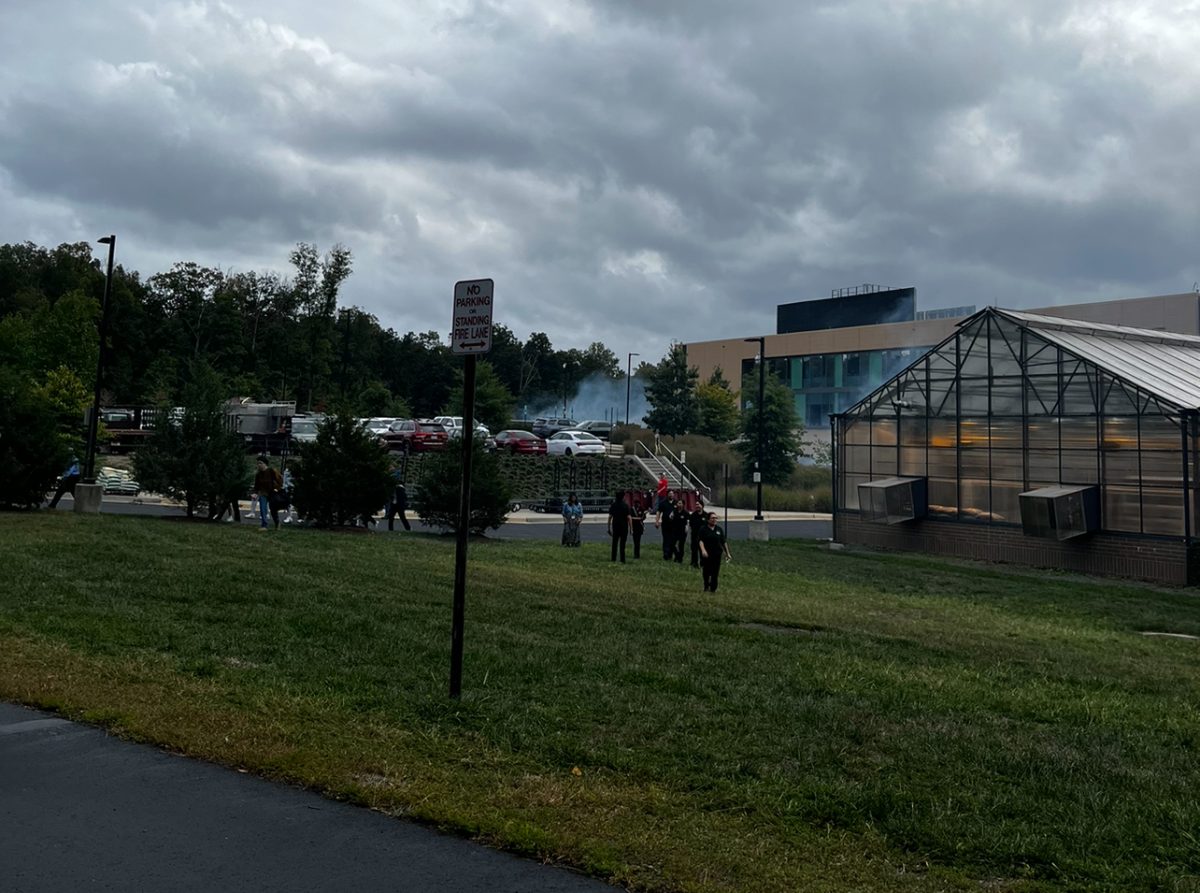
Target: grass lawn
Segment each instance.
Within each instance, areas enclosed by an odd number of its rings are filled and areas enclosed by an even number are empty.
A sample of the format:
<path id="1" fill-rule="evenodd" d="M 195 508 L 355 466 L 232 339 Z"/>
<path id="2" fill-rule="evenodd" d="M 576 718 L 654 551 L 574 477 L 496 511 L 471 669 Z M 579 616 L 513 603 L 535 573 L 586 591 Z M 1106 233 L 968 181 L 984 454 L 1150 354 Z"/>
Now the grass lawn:
<path id="1" fill-rule="evenodd" d="M 911 557 L 827 552 L 803 543 L 736 544 L 717 597 L 701 594 L 698 572 L 652 559 L 614 567 L 598 543 L 567 551 L 549 543 L 495 542 L 472 545 L 467 610 L 464 698 L 451 703 L 447 692 L 454 543 L 427 536 L 344 535 L 60 513 L 0 516 L 0 697 L 55 708 L 136 738 L 290 780 L 522 852 L 573 865 L 638 890 L 752 891 L 965 890 L 1200 890 L 1200 640 L 1141 636 L 1146 629 L 1200 635 L 1200 600 L 1190 593 Z"/>

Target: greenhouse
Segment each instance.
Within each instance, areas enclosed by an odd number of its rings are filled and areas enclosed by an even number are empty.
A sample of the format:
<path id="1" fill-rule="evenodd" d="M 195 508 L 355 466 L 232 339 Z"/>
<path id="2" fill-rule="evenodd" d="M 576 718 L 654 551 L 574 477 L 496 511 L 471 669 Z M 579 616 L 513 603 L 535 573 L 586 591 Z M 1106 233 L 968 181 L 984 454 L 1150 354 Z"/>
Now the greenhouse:
<path id="1" fill-rule="evenodd" d="M 850 409 L 833 417 L 836 541 L 1182 583 L 1197 582 L 1191 559 L 1196 524 L 1197 414 L 1200 407 L 1200 338 L 988 308 L 962 321 L 956 332 Z"/>

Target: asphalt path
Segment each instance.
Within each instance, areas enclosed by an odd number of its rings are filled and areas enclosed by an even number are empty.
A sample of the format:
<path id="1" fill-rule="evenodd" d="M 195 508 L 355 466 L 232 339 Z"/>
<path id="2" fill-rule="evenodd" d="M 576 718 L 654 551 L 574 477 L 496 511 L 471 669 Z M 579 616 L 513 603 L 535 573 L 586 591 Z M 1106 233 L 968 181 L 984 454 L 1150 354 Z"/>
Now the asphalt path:
<path id="1" fill-rule="evenodd" d="M 521 540 L 557 540 L 561 535 L 561 522 L 557 517 L 524 512 L 495 531 L 488 533 L 489 537 Z M 830 518 L 796 519 L 769 520 L 769 531 L 772 538 L 828 539 L 833 535 Z M 182 517 L 185 511 L 177 506 L 152 503 L 138 503 L 106 497 L 102 506 L 103 513 L 155 517 Z M 607 542 L 604 516 L 590 514 L 585 516 L 581 534 L 584 542 Z M 722 521 L 730 541 L 749 540 L 749 520 L 731 520 L 727 525 Z M 661 542 L 660 534 L 649 524 L 642 544 L 652 549 Z M 73 505 L 69 498 L 63 498 L 57 510 L 73 510 Z M 259 524 L 243 511 L 241 524 Z M 378 532 L 387 533 L 385 525 L 377 525 Z M 412 525 L 415 531 L 424 530 L 418 522 Z M 397 533 L 403 533 L 397 520 Z"/>
<path id="2" fill-rule="evenodd" d="M 378 813 L 229 769 L 113 738 L 102 731 L 41 712 L 0 702 L 0 888 L 9 893 L 74 890 L 239 891 L 404 891 L 408 893 L 601 893 L 615 888 L 563 869 L 529 861 Z"/>

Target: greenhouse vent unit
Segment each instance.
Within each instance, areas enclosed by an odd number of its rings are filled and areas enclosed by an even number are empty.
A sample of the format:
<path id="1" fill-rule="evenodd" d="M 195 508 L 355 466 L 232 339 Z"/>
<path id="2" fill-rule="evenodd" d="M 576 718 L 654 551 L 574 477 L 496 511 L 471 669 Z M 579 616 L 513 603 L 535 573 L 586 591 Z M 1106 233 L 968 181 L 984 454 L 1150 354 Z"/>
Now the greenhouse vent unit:
<path id="1" fill-rule="evenodd" d="M 834 465 L 834 538 L 838 542 L 1134 578 L 1184 585 L 1200 582 L 1197 485 L 1200 475 L 1200 337 L 987 308 L 963 320 L 957 331 L 847 411 L 831 417 Z"/>

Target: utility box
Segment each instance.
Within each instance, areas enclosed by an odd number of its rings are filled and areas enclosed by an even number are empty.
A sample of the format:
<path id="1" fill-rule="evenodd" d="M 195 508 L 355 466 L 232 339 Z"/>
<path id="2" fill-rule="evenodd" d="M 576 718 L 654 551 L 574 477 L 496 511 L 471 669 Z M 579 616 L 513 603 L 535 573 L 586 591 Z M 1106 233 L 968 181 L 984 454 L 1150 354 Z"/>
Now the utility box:
<path id="1" fill-rule="evenodd" d="M 1047 487 L 1019 494 L 1024 535 L 1061 541 L 1087 535 L 1100 529 L 1100 490 L 1097 485 Z"/>
<path id="2" fill-rule="evenodd" d="M 860 515 L 864 521 L 890 525 L 921 519 L 926 516 L 928 507 L 928 490 L 926 477 L 893 477 L 859 484 L 858 488 Z"/>

